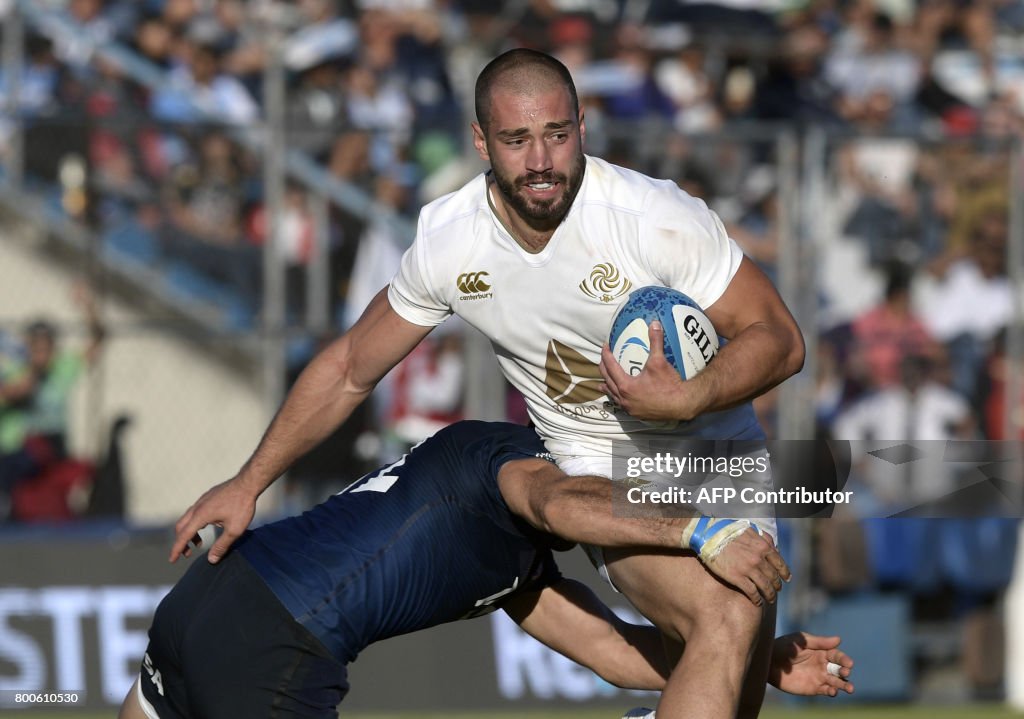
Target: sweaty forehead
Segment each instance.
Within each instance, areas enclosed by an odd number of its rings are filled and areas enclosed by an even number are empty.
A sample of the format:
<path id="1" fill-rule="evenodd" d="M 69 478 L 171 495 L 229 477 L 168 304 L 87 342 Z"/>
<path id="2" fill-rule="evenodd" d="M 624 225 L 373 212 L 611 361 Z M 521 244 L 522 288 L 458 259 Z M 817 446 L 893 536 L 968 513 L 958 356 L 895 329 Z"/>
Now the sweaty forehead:
<path id="1" fill-rule="evenodd" d="M 561 87 L 561 83 L 557 75 L 549 69 L 537 65 L 516 67 L 507 69 L 494 79 L 493 92 L 509 91 L 507 92 L 525 93 L 549 90 Z"/>
<path id="2" fill-rule="evenodd" d="M 517 114 L 529 108 L 555 114 L 565 114 L 567 117 L 551 118 L 547 119 L 571 119 L 572 112 L 570 94 L 563 84 L 550 75 L 526 71 L 504 73 L 491 88 L 491 99 L 492 115 L 505 115 L 508 111 Z"/>

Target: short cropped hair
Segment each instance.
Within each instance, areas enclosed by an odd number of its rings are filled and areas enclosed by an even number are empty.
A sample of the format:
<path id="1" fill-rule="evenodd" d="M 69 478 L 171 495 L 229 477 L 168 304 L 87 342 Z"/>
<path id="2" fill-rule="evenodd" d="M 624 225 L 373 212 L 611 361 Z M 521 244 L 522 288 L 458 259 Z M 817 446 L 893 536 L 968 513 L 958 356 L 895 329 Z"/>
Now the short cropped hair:
<path id="1" fill-rule="evenodd" d="M 26 337 L 31 341 L 40 339 L 48 341 L 52 344 L 56 342 L 58 334 L 57 327 L 49 320 L 40 318 L 36 319 L 29 323 L 25 330 Z"/>
<path id="2" fill-rule="evenodd" d="M 574 115 L 579 114 L 579 105 L 577 93 L 571 74 L 564 64 L 552 56 L 541 52 L 525 48 L 517 48 L 506 52 L 493 59 L 481 72 L 477 80 L 475 90 L 475 109 L 478 122 L 485 133 L 491 120 L 492 91 L 495 85 L 500 83 L 503 76 L 511 72 L 536 74 L 533 76 L 555 81 L 563 85 L 569 91 Z"/>

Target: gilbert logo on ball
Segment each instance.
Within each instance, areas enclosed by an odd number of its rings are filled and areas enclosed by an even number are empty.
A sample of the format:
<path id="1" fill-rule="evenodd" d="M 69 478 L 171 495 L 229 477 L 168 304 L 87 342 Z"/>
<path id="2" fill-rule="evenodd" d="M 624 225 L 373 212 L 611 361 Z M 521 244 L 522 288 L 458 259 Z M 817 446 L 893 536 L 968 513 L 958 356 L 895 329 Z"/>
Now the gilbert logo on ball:
<path id="1" fill-rule="evenodd" d="M 667 361 L 687 380 L 704 369 L 717 353 L 719 346 L 718 336 L 712 324 L 698 304 L 684 293 L 666 287 L 646 286 L 633 291 L 618 310 L 612 325 L 609 342 L 613 354 L 624 369 L 632 375 L 638 374 L 644 367 L 650 354 L 649 324 L 656 319 L 661 321 L 664 328 L 664 350 Z"/>

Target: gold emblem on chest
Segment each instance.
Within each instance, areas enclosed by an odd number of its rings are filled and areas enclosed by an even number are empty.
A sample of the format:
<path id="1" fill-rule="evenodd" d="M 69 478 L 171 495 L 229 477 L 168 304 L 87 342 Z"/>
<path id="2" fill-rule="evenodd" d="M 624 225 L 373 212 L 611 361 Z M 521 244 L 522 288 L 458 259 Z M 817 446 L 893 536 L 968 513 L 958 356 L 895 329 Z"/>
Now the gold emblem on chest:
<path id="1" fill-rule="evenodd" d="M 579 289 L 588 296 L 606 303 L 610 302 L 628 292 L 632 286 L 632 282 L 623 276 L 615 266 L 606 262 L 594 266 L 589 276 L 579 284 Z"/>

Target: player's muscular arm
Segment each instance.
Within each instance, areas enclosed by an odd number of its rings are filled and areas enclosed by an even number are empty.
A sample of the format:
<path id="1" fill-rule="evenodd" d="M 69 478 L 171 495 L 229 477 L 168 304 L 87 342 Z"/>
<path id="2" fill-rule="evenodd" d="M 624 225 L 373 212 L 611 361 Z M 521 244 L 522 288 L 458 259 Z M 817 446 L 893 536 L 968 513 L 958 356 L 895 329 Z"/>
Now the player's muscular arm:
<path id="1" fill-rule="evenodd" d="M 619 517 L 612 512 L 612 504 L 615 485 L 607 479 L 590 476 L 569 476 L 550 463 L 539 459 L 525 459 L 504 463 L 498 475 L 499 487 L 511 511 L 522 517 L 534 527 L 572 541 L 608 547 L 653 547 L 671 550 L 694 549 L 711 572 L 746 595 L 753 604 L 760 605 L 763 598 L 773 603 L 783 582 L 790 578 L 790 571 L 770 541 L 748 528 L 749 524 L 742 521 L 718 520 L 707 526 L 701 524 L 701 516 L 695 509 L 690 517 L 657 517 L 658 505 L 643 505 L 652 515 L 648 517 Z"/>
<path id="2" fill-rule="evenodd" d="M 689 381 L 683 381 L 665 358 L 663 351 L 663 330 L 653 325 L 650 334 L 652 351 L 644 371 L 632 377 L 619 366 L 606 345 L 602 353 L 601 370 L 609 397 L 634 417 L 647 420 L 690 420 L 705 412 L 722 410 L 744 403 L 765 392 L 800 370 L 804 360 L 804 342 L 798 326 L 771 283 L 751 261 L 744 259 L 724 294 L 706 312 L 720 335 L 730 340 L 706 369 Z"/>
<path id="3" fill-rule="evenodd" d="M 629 624 L 620 619 L 587 587 L 576 581 L 563 578 L 551 586 L 536 592 L 516 594 L 502 608 L 527 633 L 556 651 L 588 668 L 613 685 L 625 688 L 659 690 L 663 688 L 672 666 L 667 656 L 660 632 L 653 627 Z"/>
<path id="4" fill-rule="evenodd" d="M 370 392 L 380 378 L 416 346 L 431 328 L 412 324 L 400 317 L 390 306 L 385 290 L 381 290 L 351 329 L 314 358 L 295 383 L 252 456 L 235 477 L 207 491 L 178 521 L 170 559 L 175 562 L 199 529 L 211 523 L 222 525 L 224 531 L 209 552 L 209 561 L 217 561 L 252 520 L 257 497 L 299 457 L 314 447 L 338 427 Z"/>
<path id="5" fill-rule="evenodd" d="M 612 510 L 614 485 L 609 480 L 592 476 L 569 476 L 552 463 L 541 459 L 525 459 L 506 462 L 498 472 L 499 488 L 511 511 L 520 516 L 536 528 L 572 541 L 607 546 L 646 546 L 679 549 L 681 528 L 689 520 L 658 517 L 631 519 L 613 516 Z"/>
<path id="6" fill-rule="evenodd" d="M 251 490 L 259 494 L 299 457 L 314 447 L 336 429 L 366 397 L 383 375 L 393 367 L 418 344 L 431 328 L 412 324 L 400 317 L 390 306 L 385 291 L 380 291 L 356 324 L 315 358 L 299 377 L 253 455 L 239 473 L 239 480 Z"/>

